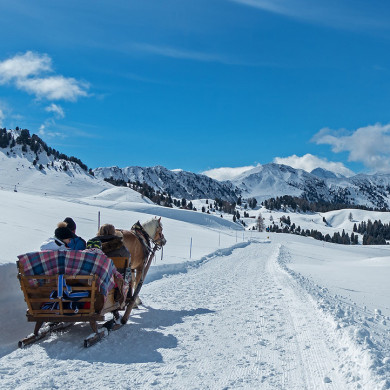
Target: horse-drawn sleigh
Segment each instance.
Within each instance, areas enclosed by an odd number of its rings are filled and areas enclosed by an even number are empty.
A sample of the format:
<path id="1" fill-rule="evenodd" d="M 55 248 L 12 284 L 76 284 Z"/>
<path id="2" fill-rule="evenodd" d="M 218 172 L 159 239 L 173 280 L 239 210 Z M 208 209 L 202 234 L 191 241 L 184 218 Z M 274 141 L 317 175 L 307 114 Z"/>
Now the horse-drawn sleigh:
<path id="1" fill-rule="evenodd" d="M 85 348 L 93 345 L 107 335 L 109 331 L 116 330 L 126 324 L 136 301 L 156 251 L 162 248 L 166 242 L 162 230 L 161 218 L 155 218 L 143 224 L 136 223 L 131 230 L 121 230 L 124 244 L 130 252 L 131 258 L 119 257 L 108 258 L 100 250 L 70 251 L 52 251 L 34 252 L 19 256 L 17 261 L 18 273 L 21 289 L 28 307 L 26 315 L 29 322 L 35 322 L 35 328 L 33 334 L 19 341 L 19 347 L 23 347 L 41 339 L 51 332 L 65 329 L 77 322 L 88 322 L 94 333 L 83 341 Z M 112 313 L 112 319 L 106 320 L 106 313 Z M 100 321 L 105 321 L 102 325 L 98 325 Z"/>

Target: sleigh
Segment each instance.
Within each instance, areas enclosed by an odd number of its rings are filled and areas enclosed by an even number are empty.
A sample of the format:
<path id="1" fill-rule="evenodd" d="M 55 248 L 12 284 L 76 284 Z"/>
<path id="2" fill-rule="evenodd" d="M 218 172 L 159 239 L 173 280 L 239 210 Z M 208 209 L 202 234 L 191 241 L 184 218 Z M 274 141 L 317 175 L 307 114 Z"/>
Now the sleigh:
<path id="1" fill-rule="evenodd" d="M 105 337 L 110 331 L 117 330 L 127 322 L 143 283 L 143 278 L 131 294 L 131 272 L 129 259 L 124 257 L 114 257 L 110 259 L 101 254 L 99 258 L 95 259 L 88 255 L 90 262 L 84 269 L 90 269 L 92 260 L 105 260 L 103 270 L 95 267 L 93 262 L 93 272 L 88 272 L 80 268 L 76 274 L 74 269 L 67 273 L 77 262 L 77 257 L 83 257 L 83 251 L 70 251 L 54 254 L 47 251 L 19 256 L 17 263 L 20 286 L 27 304 L 26 318 L 30 322 L 36 322 L 33 334 L 19 341 L 18 347 L 22 348 L 43 338 L 50 333 L 60 331 L 70 327 L 76 323 L 89 323 L 94 332 L 84 340 L 84 347 L 89 347 Z M 144 278 L 148 270 L 155 251 L 153 250 L 144 265 Z M 112 312 L 111 319 L 107 320 L 105 315 Z M 125 311 L 121 316 L 120 311 Z M 50 268 L 46 266 L 50 263 Z"/>

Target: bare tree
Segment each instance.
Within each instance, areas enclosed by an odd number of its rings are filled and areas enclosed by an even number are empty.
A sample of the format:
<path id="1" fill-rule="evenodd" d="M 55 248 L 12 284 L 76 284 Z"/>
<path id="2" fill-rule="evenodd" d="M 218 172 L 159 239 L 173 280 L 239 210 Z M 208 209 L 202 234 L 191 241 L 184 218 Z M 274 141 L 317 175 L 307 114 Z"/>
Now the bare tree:
<path id="1" fill-rule="evenodd" d="M 257 230 L 260 232 L 262 232 L 264 229 L 265 228 L 264 219 L 261 214 L 260 212 L 257 219 Z"/>

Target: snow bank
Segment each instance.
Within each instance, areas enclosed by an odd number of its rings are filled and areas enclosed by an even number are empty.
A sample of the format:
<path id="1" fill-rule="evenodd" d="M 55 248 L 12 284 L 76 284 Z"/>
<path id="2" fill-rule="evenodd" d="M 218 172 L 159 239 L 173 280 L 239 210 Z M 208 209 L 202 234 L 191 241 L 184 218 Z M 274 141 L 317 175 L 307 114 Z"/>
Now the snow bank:
<path id="1" fill-rule="evenodd" d="M 299 284 L 304 289 L 312 296 L 317 307 L 324 315 L 324 321 L 328 321 L 338 335 L 340 352 L 346 356 L 345 365 L 342 370 L 352 383 L 361 381 L 365 384 L 364 388 L 377 389 L 390 389 L 390 317 L 383 316 L 380 310 L 373 311 L 365 307 L 361 307 L 347 298 L 339 295 L 332 295 L 327 288 L 317 284 L 308 278 L 288 267 L 291 262 L 291 256 L 286 246 L 280 245 L 277 260 L 280 267 L 292 276 Z M 359 377 L 355 376 L 357 372 L 361 373 Z"/>

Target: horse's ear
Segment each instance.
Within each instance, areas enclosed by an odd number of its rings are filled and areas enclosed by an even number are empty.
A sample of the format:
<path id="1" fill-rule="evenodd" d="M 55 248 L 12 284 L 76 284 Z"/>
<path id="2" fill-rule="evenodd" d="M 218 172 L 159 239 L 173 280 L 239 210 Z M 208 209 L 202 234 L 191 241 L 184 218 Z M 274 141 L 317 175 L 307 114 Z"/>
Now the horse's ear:
<path id="1" fill-rule="evenodd" d="M 160 222 L 161 222 L 161 217 L 157 220 Z"/>

